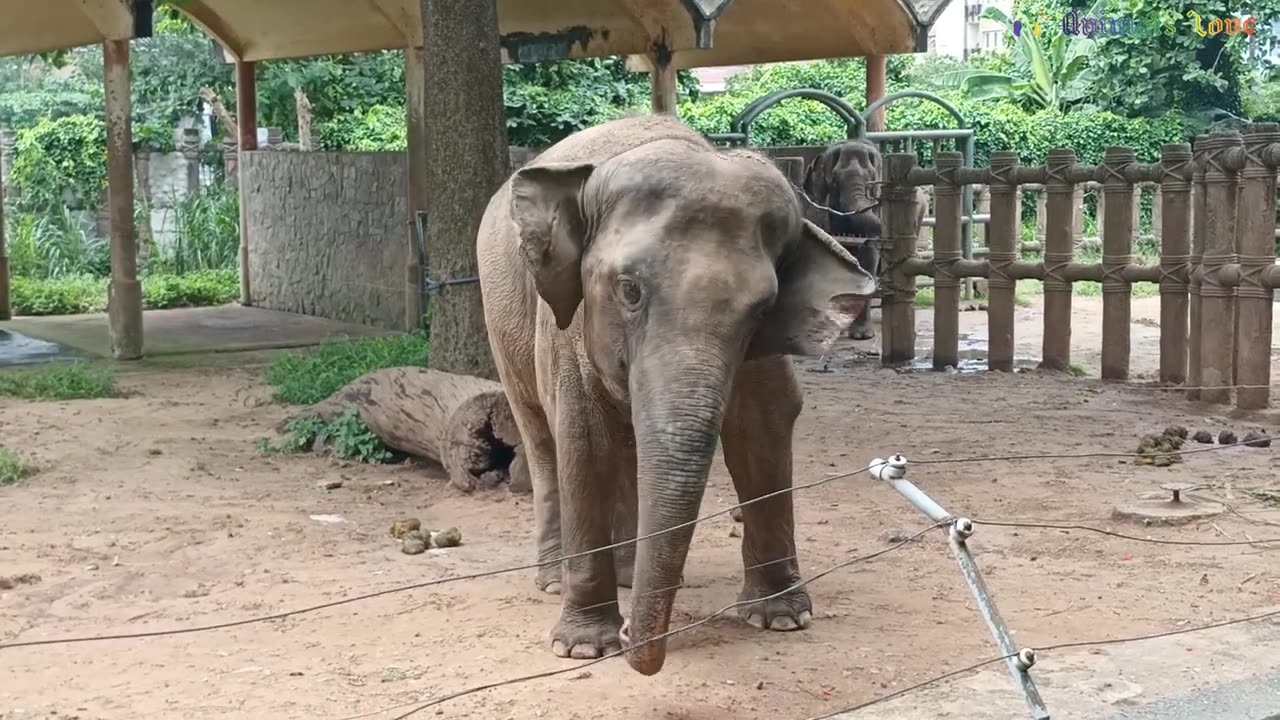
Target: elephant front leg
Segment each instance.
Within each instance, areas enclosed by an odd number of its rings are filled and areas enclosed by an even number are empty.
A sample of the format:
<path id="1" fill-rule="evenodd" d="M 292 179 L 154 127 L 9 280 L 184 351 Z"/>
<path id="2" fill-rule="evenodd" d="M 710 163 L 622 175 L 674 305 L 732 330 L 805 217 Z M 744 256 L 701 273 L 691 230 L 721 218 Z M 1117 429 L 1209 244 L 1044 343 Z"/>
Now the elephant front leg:
<path id="1" fill-rule="evenodd" d="M 871 308 L 869 302 L 864 304 L 861 310 L 849 327 L 848 336 L 855 340 L 867 340 L 875 337 L 875 331 L 871 321 Z M 879 272 L 880 250 L 874 245 L 866 244 L 857 248 L 855 256 L 861 266 L 875 277 L 879 278 Z"/>
<path id="2" fill-rule="evenodd" d="M 787 356 L 767 358 L 744 364 L 737 374 L 722 430 L 725 462 L 734 482 L 740 503 L 792 487 L 792 430 L 802 405 L 802 395 Z M 773 498 L 742 507 L 744 527 L 742 546 L 745 575 L 740 601 L 770 598 L 741 607 L 739 614 L 753 626 L 780 631 L 808 628 L 812 617 L 812 604 L 804 588 L 788 589 L 801 579 L 796 551 L 792 493 L 783 493 Z"/>
<path id="3" fill-rule="evenodd" d="M 567 557 L 611 545 L 617 482 L 608 453 L 608 442 L 599 430 L 590 427 L 583 411 L 587 404 L 563 403 L 557 430 L 557 468 L 560 485 L 560 513 L 563 550 Z M 623 620 L 618 605 L 614 553 L 604 550 L 566 559 L 563 565 L 563 595 L 561 616 L 551 634 L 553 652 L 557 657 L 591 659 L 621 649 L 619 633 Z"/>

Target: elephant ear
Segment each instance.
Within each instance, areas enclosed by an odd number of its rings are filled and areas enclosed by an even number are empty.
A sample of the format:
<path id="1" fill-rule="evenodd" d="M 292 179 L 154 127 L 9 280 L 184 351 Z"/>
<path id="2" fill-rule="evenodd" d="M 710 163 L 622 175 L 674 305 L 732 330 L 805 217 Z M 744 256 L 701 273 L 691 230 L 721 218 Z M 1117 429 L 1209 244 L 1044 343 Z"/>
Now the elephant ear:
<path id="1" fill-rule="evenodd" d="M 812 222 L 803 219 L 798 238 L 790 242 L 780 258 L 776 269 L 778 288 L 776 300 L 751 341 L 746 354 L 747 360 L 773 355 L 806 355 L 819 353 L 852 321 L 876 289 L 876 280 L 837 241 Z"/>
<path id="2" fill-rule="evenodd" d="M 586 222 L 580 209 L 579 194 L 594 168 L 592 163 L 550 163 L 523 167 L 512 176 L 510 214 L 518 228 L 520 249 L 532 274 L 537 292 L 552 310 L 558 327 L 563 330 L 568 328 L 583 297 L 581 262 L 586 242 Z"/>
<path id="3" fill-rule="evenodd" d="M 804 192 L 814 201 L 824 205 L 829 205 L 828 198 L 830 183 L 830 176 L 832 169 L 829 164 L 830 146 L 818 154 L 808 166 L 803 183 Z"/>

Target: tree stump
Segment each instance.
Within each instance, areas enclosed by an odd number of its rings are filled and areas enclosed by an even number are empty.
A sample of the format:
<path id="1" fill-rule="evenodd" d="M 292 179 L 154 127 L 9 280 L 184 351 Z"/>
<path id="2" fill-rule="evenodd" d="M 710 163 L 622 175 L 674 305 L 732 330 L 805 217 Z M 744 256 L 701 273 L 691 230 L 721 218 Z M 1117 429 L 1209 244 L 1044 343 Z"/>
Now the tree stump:
<path id="1" fill-rule="evenodd" d="M 415 367 L 381 369 L 361 376 L 326 399 L 303 410 L 281 424 L 281 431 L 292 420 L 316 416 L 329 423 L 353 406 L 364 423 L 390 449 L 436 461 L 444 467 L 453 485 L 464 492 L 497 487 L 508 482 L 513 492 L 528 492 L 531 488 L 527 466 L 520 450 L 520 436 L 502 386 L 492 380 Z"/>

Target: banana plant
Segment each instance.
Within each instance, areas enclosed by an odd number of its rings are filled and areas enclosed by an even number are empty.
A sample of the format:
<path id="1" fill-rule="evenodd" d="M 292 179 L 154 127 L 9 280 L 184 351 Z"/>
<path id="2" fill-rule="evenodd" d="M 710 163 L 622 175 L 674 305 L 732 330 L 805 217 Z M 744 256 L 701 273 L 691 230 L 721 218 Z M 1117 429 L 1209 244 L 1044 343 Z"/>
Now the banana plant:
<path id="1" fill-rule="evenodd" d="M 1090 38 L 1058 32 L 1044 33 L 1039 38 L 1028 28 L 1015 34 L 1014 24 L 1000 8 L 988 7 L 981 16 L 1002 24 L 1015 40 L 1009 50 L 1012 63 L 1008 73 L 971 69 L 954 71 L 939 79 L 939 85 L 961 89 L 974 99 L 1010 99 L 1032 109 L 1053 109 L 1064 110 L 1069 107 L 1084 109 L 1082 101 L 1087 98 L 1094 77 L 1088 63 L 1095 42 Z"/>

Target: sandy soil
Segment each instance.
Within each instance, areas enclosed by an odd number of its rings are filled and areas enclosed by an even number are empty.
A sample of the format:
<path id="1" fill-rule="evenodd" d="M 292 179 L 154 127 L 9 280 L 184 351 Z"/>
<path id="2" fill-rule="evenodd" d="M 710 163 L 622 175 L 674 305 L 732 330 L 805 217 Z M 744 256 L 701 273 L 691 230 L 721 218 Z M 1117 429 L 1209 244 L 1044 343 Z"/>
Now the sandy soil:
<path id="1" fill-rule="evenodd" d="M 41 470 L 22 486 L 0 488 L 0 577 L 34 572 L 41 580 L 0 590 L 0 642 L 177 628 L 277 612 L 428 579 L 525 563 L 532 559 L 530 501 L 504 492 L 466 497 L 445 488 L 440 474 L 423 466 L 376 467 L 340 464 L 324 458 L 262 456 L 254 446 L 288 410 L 272 404 L 258 369 L 158 371 L 125 375 L 130 399 L 37 404 L 0 400 L 0 443 L 23 450 Z M 392 717 L 380 710 L 527 673 L 577 666 L 551 656 L 547 634 L 558 613 L 558 599 L 536 593 L 528 571 L 383 597 L 278 621 L 187 635 L 0 650 L 0 719 Z M 727 617 L 672 640 L 665 671 L 644 679 L 620 661 L 464 697 L 418 714 L 471 719 L 542 718 L 801 719 L 837 710 L 997 654 L 939 533 L 872 562 L 837 571 L 812 584 L 816 626 L 801 633 L 765 634 Z M 1032 373 L 1010 375 L 905 373 L 879 369 L 862 355 L 875 343 L 844 343 L 825 374 L 801 365 L 807 401 L 795 442 L 796 483 L 855 469 L 897 450 L 919 460 L 1024 453 L 1133 450 L 1138 435 L 1176 422 L 1194 428 L 1280 429 L 1276 413 L 1232 418 L 1227 407 L 1192 404 L 1175 394 Z M 1162 547 L 1071 531 L 983 527 L 971 544 L 1018 641 L 1036 646 L 1173 629 L 1274 608 L 1280 601 L 1280 569 L 1273 554 L 1251 547 Z M 1171 468 L 1138 467 L 1123 459 L 1052 459 L 913 467 L 912 478 L 953 512 L 994 520 L 1078 521 L 1158 537 L 1203 540 L 1280 536 L 1280 511 L 1258 503 L 1244 490 L 1275 483 L 1276 449 L 1235 448 L 1192 455 Z M 887 536 L 925 527 L 924 517 L 862 473 L 797 495 L 797 533 L 806 574 L 888 546 Z M 706 616 L 736 599 L 742 569 L 727 515 L 699 526 L 673 621 L 678 625 Z M 1111 508 L 1173 481 L 1209 484 L 1201 493 L 1228 502 L 1238 513 L 1178 529 L 1143 528 L 1109 519 Z M 1226 655 L 1237 668 L 1259 653 L 1280 657 L 1260 633 L 1238 629 L 1235 644 L 1187 641 L 1185 657 L 1162 649 L 1161 673 L 1185 666 L 1210 677 Z M 387 532 L 393 518 L 418 516 L 427 527 L 459 526 L 464 546 L 417 556 L 405 556 Z M 1077 690 L 1115 671 L 1111 650 L 1080 651 L 1067 684 Z M 1099 303 L 1077 302 L 1079 362 L 1095 367 Z M 1134 370 L 1152 371 L 1157 361 L 1144 319 L 1155 304 L 1135 307 Z M 703 510 L 725 509 L 734 497 L 727 473 L 716 463 Z M 1038 356 L 1037 310 L 1029 309 L 1018 332 L 1028 358 Z M 966 313 L 963 328 L 975 339 L 983 334 L 983 313 Z M 989 692 L 1016 701 L 1011 684 L 997 674 Z M 1133 700 L 1109 682 L 1098 684 L 1097 697 Z M 920 705 L 909 698 L 896 702 L 899 718 Z M 318 484 L 341 479 L 341 489 L 320 491 Z M 1051 707 L 1062 683 L 1044 689 Z"/>

